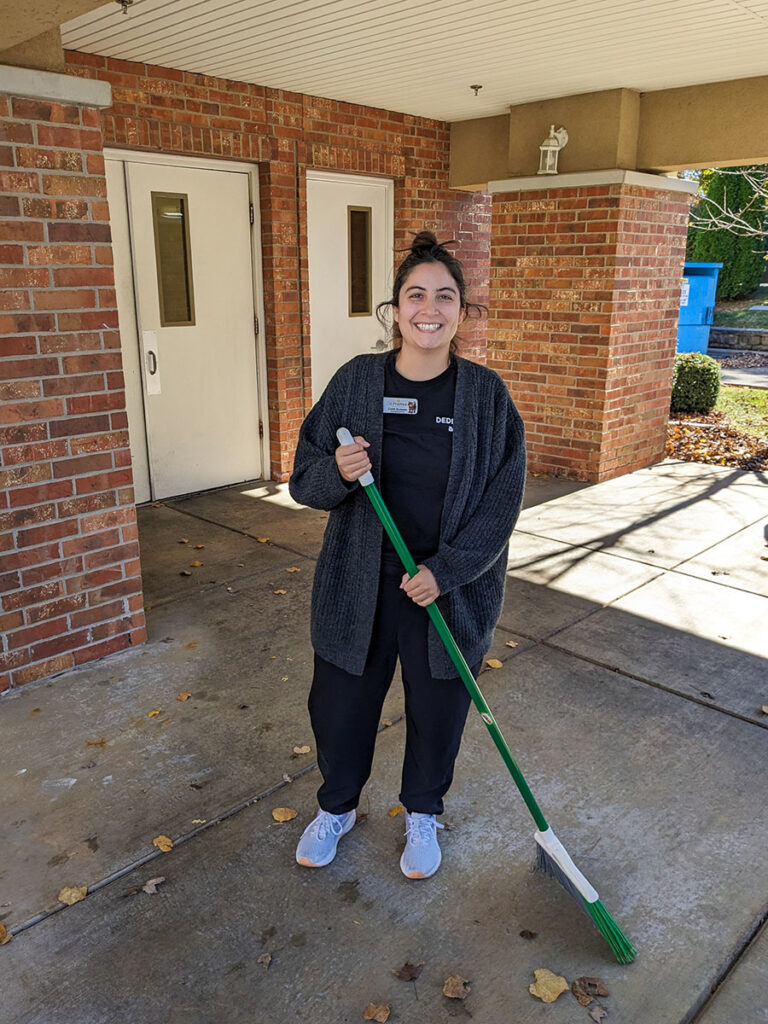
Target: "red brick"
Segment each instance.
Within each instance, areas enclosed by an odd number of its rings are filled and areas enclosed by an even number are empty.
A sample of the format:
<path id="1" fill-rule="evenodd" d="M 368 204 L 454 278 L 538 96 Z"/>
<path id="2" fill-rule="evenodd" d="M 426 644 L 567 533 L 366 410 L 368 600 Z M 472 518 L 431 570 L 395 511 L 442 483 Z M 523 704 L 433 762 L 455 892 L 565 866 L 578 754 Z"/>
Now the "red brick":
<path id="1" fill-rule="evenodd" d="M 14 380 L 25 378 L 51 376 L 59 373 L 59 364 L 56 358 L 35 358 L 22 360 L 0 360 L 0 380 Z"/>
<path id="2" fill-rule="evenodd" d="M 79 665 L 125 649 L 131 645 L 131 639 L 129 635 L 125 634 L 82 649 L 75 651 L 75 663 Z"/>
<path id="3" fill-rule="evenodd" d="M 11 490 L 9 495 L 10 507 L 15 508 L 21 508 L 39 504 L 43 502 L 69 497 L 73 492 L 73 485 L 71 480 L 61 480 L 53 482 L 18 488 Z"/>
<path id="4" fill-rule="evenodd" d="M 31 547 L 73 535 L 78 533 L 78 523 L 73 520 L 61 522 L 53 522 L 19 531 L 17 535 L 17 543 L 20 548 Z"/>
<path id="5" fill-rule="evenodd" d="M 39 622 L 65 614 L 69 614 L 83 608 L 86 602 L 86 595 L 82 593 L 77 593 L 29 608 L 25 612 L 27 621 L 31 623 Z"/>
<path id="6" fill-rule="evenodd" d="M 81 196 L 92 196 L 105 197 L 107 192 L 104 178 L 72 175 L 50 175 L 42 174 L 42 193 L 48 195 Z M 8 191 L 40 191 L 35 175 L 35 185 L 22 189 L 21 184 L 14 188 L 8 188 Z M 0 173 L 0 186 L 4 176 Z"/>
<path id="7" fill-rule="evenodd" d="M 68 629 L 68 620 L 65 616 L 60 618 L 44 621 L 25 628 L 18 629 L 8 636 L 8 645 L 10 651 L 27 646 L 54 636 L 59 636 L 66 633 Z"/>
<path id="8" fill-rule="evenodd" d="M 12 268 L 6 269 L 0 268 L 0 288 L 11 288 L 15 287 L 26 288 L 45 288 L 49 286 L 50 280 L 50 273 L 47 269 L 21 268 Z M 4 348 L 0 352 L 0 354 L 5 354 Z"/>
<path id="9" fill-rule="evenodd" d="M 92 260 L 91 247 L 82 245 L 50 245 L 48 246 L 30 246 L 28 250 L 28 259 L 30 264 L 37 265 L 77 265 L 90 264 Z M 41 233 L 40 240 L 43 236 L 43 228 L 40 224 Z"/>
<path id="10" fill-rule="evenodd" d="M 95 291 L 89 290 L 51 289 L 53 290 L 37 290 L 34 295 L 34 308 L 41 310 L 92 309 L 95 303 Z"/>
<path id="11" fill-rule="evenodd" d="M 16 151 L 16 163 L 18 167 L 68 171 L 73 172 L 83 172 L 83 162 L 81 154 L 75 151 L 59 149 L 46 149 L 19 147 Z"/>
<path id="12" fill-rule="evenodd" d="M 46 660 L 12 672 L 12 680 L 13 686 L 20 686 L 33 681 L 60 673 L 74 667 L 74 657 L 70 652 L 51 659 Z"/>
<path id="13" fill-rule="evenodd" d="M 109 224 L 77 223 L 69 221 L 53 222 L 48 224 L 48 237 L 50 242 L 111 242 L 111 230 Z"/>
<path id="14" fill-rule="evenodd" d="M 4 609 L 10 611 L 17 609 L 24 608 L 47 601 L 62 595 L 63 591 L 63 583 L 57 580 L 42 585 L 13 593 L 5 596 L 3 600 Z"/>
<path id="15" fill-rule="evenodd" d="M 32 193 L 40 191 L 40 186 L 39 175 L 25 171 L 0 171 L 0 191 L 11 193 Z"/>

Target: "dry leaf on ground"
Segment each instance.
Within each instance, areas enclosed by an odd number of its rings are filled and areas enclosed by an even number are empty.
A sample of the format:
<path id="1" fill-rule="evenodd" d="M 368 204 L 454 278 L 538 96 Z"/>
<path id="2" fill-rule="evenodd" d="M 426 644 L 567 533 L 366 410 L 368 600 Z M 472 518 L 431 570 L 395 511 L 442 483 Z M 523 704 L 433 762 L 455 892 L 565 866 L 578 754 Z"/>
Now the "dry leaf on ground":
<path id="1" fill-rule="evenodd" d="M 151 718 L 154 717 L 158 716 L 162 713 L 160 711 L 155 709 L 149 712 L 147 717 Z"/>
<path id="2" fill-rule="evenodd" d="M 519 646 L 519 642 L 510 640 L 506 642 L 505 646 L 512 648 L 517 648 L 515 647 Z"/>
<path id="3" fill-rule="evenodd" d="M 186 569 L 180 571 L 179 575 L 184 576 L 188 576 L 186 577 L 192 576 L 192 572 L 190 570 Z"/>
<path id="4" fill-rule="evenodd" d="M 64 887 L 58 894 L 58 901 L 68 905 L 72 905 L 86 898 L 87 892 L 87 886 L 76 886 L 74 887 Z"/>
<path id="5" fill-rule="evenodd" d="M 153 845 L 159 848 L 163 852 L 170 852 L 173 848 L 173 841 L 168 836 L 160 835 L 153 839 Z"/>
<path id="6" fill-rule="evenodd" d="M 203 566 L 203 562 L 198 560 L 194 560 L 189 563 L 190 567 L 199 567 Z"/>
<path id="7" fill-rule="evenodd" d="M 611 995 L 600 978 L 583 976 L 574 980 L 571 986 L 571 991 L 581 1005 L 586 1006 L 590 1004 L 595 997 L 599 996 L 603 997 Z"/>
<path id="8" fill-rule="evenodd" d="M 607 1010 L 599 1003 L 595 1002 L 588 1010 L 589 1016 L 598 1024 L 603 1018 L 608 1016 Z"/>
<path id="9" fill-rule="evenodd" d="M 179 544 L 187 544 L 189 543 L 189 539 L 187 538 L 180 538 L 178 541 Z"/>
<path id="10" fill-rule="evenodd" d="M 310 752 L 311 748 L 309 745 L 304 745 L 300 746 L 294 746 L 293 751 L 296 755 L 306 754 Z"/>
<path id="11" fill-rule="evenodd" d="M 264 543 L 268 542 L 269 538 L 267 537 L 258 537 L 257 540 L 260 543 Z"/>
<path id="12" fill-rule="evenodd" d="M 392 721 L 388 719 L 381 719 L 381 724 L 384 728 L 388 728 L 392 726 Z"/>
<path id="13" fill-rule="evenodd" d="M 388 815 L 393 818 L 405 812 L 402 805 L 396 805 L 388 809 Z"/>
<path id="14" fill-rule="evenodd" d="M 203 544 L 198 544 L 193 546 L 195 550 L 200 550 L 205 548 L 205 545 Z"/>
<path id="15" fill-rule="evenodd" d="M 95 747 L 104 748 L 106 745 L 106 738 L 102 738 L 96 741 L 86 740 L 86 747 Z"/>
<path id="16" fill-rule="evenodd" d="M 263 953 L 257 958 L 257 962 L 263 966 L 265 970 L 269 968 L 272 958 L 271 954 L 267 953 Z"/>
<path id="17" fill-rule="evenodd" d="M 8 934 L 6 927 L 0 922 L 0 946 L 5 944 L 11 941 L 13 937 L 9 932 Z"/>
<path id="18" fill-rule="evenodd" d="M 768 715 L 768 705 L 764 704 L 761 707 L 761 712 L 766 715 Z"/>
<path id="19" fill-rule="evenodd" d="M 177 695 L 177 701 L 183 702 L 188 700 L 192 696 L 191 692 L 182 692 Z"/>
<path id="20" fill-rule="evenodd" d="M 295 566 L 291 566 L 293 567 L 289 567 L 285 570 L 289 573 L 295 573 L 300 571 L 300 568 Z"/>
<path id="21" fill-rule="evenodd" d="M 569 990 L 569 985 L 564 977 L 556 975 L 548 969 L 534 969 L 535 982 L 529 986 L 529 992 L 546 1003 L 552 1003 L 564 992 Z"/>
<path id="22" fill-rule="evenodd" d="M 365 1008 L 363 1016 L 363 1020 L 372 1020 L 378 1022 L 378 1024 L 385 1024 L 389 1017 L 390 1013 L 390 1007 L 385 1004 L 376 1005 L 370 1002 Z"/>
<path id="23" fill-rule="evenodd" d="M 287 593 L 286 590 L 282 589 L 277 589 L 272 592 L 276 595 L 283 595 Z"/>
<path id="24" fill-rule="evenodd" d="M 503 664 L 500 660 L 493 658 L 486 660 L 486 665 L 493 669 L 499 669 L 503 667 Z"/>
<path id="25" fill-rule="evenodd" d="M 402 967 L 398 969 L 392 969 L 392 973 L 399 979 L 405 981 L 409 981 L 416 980 L 421 973 L 425 963 L 422 961 L 417 964 L 413 964 L 409 962 L 404 963 Z"/>
<path id="26" fill-rule="evenodd" d="M 523 929 L 519 933 L 521 937 L 527 940 L 532 940 L 536 937 L 537 933 L 527 929 Z"/>
<path id="27" fill-rule="evenodd" d="M 442 991 L 445 996 L 452 999 L 465 999 L 471 991 L 471 986 L 470 982 L 460 976 L 451 976 L 445 980 Z"/>
<path id="28" fill-rule="evenodd" d="M 156 894 L 158 891 L 158 886 L 166 880 L 164 876 L 160 876 L 149 880 L 140 888 L 147 894 Z"/>
<path id="29" fill-rule="evenodd" d="M 298 813 L 295 809 L 283 807 L 273 808 L 271 813 L 274 820 L 281 823 L 287 822 L 296 818 Z"/>

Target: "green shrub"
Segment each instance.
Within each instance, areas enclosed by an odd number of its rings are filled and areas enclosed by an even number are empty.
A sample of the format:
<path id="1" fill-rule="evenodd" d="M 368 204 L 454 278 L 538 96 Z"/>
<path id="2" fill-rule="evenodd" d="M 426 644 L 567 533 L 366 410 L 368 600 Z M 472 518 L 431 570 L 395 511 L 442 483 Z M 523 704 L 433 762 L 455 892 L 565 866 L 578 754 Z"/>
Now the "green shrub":
<path id="1" fill-rule="evenodd" d="M 670 412 L 675 413 L 682 412 L 707 413 L 716 405 L 720 389 L 721 373 L 719 363 L 713 358 L 698 352 L 677 354 L 675 359 Z"/>
<path id="2" fill-rule="evenodd" d="M 755 190 L 748 180 L 734 172 L 753 168 L 728 168 L 728 174 L 720 173 L 716 168 L 701 173 L 701 189 L 706 198 L 697 202 L 703 216 L 711 221 L 710 228 L 689 226 L 686 250 L 686 260 L 696 262 L 722 262 L 723 266 L 719 271 L 716 296 L 717 301 L 737 299 L 752 294 L 758 287 L 766 268 L 764 239 L 755 236 L 745 235 L 717 226 L 718 222 L 726 222 L 739 216 L 757 230 L 764 227 L 766 218 L 765 201 L 756 201 Z M 719 217 L 716 207 L 722 207 L 728 212 Z M 708 207 L 706 199 L 717 205 Z"/>

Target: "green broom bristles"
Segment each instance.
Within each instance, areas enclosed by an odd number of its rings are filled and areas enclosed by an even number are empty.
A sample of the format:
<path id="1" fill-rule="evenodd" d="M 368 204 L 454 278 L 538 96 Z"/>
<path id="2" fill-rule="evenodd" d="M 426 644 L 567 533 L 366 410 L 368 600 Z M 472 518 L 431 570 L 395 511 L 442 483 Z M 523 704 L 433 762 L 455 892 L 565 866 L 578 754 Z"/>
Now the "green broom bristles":
<path id="1" fill-rule="evenodd" d="M 537 857 L 535 868 L 558 881 L 562 886 L 576 901 L 585 914 L 589 916 L 597 929 L 606 940 L 619 963 L 626 964 L 632 963 L 637 954 L 636 949 L 622 931 L 598 897 L 593 903 L 587 900 L 568 876 L 537 842 Z"/>

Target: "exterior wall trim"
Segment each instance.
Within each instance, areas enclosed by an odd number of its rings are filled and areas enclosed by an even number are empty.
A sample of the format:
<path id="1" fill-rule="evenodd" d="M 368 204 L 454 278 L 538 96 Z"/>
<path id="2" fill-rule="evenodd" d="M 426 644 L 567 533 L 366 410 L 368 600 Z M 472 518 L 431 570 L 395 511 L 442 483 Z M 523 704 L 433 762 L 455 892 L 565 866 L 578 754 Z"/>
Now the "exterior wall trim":
<path id="1" fill-rule="evenodd" d="M 112 86 L 106 82 L 82 78 L 71 75 L 5 65 L 0 65 L 0 92 L 20 97 L 98 108 L 106 108 L 112 104 Z"/>
<path id="2" fill-rule="evenodd" d="M 696 182 L 678 178 L 623 169 L 608 169 L 595 171 L 568 173 L 553 175 L 543 175 L 495 180 L 488 183 L 487 191 L 491 193 L 502 193 L 550 190 L 613 184 L 620 184 L 660 190 L 695 194 L 699 188 Z"/>

